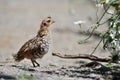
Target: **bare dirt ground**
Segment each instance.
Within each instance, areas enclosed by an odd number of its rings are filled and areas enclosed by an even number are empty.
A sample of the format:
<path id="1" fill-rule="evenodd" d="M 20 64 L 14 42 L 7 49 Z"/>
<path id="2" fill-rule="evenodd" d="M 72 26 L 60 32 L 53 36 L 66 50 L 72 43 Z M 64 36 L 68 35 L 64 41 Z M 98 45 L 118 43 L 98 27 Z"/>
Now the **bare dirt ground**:
<path id="1" fill-rule="evenodd" d="M 86 67 L 81 67 L 81 65 L 83 65 L 89 62 L 90 62 L 90 60 L 78 59 L 63 59 L 53 56 L 52 56 L 51 52 L 57 52 L 69 54 L 90 54 L 99 41 L 99 38 L 95 37 L 92 37 L 87 43 L 83 44 L 78 44 L 79 41 L 84 39 L 89 36 L 85 35 L 84 35 L 79 32 L 80 29 L 78 25 L 73 24 L 74 21 L 82 20 L 86 21 L 86 23 L 82 25 L 83 30 L 87 30 L 90 25 L 96 21 L 96 11 L 95 4 L 90 0 L 38 0 L 0 0 L 0 78 L 3 79 L 15 79 L 15 77 L 20 80 L 20 79 L 24 80 L 28 78 L 28 80 L 32 79 L 33 80 L 102 80 L 106 79 L 111 80 L 111 77 L 113 77 L 116 75 L 110 76 L 115 73 L 109 73 L 110 69 L 108 68 L 104 70 L 100 68 L 100 70 L 97 70 Z M 25 42 L 35 36 L 39 28 L 40 22 L 43 19 L 48 16 L 52 16 L 56 23 L 51 26 L 51 36 L 52 40 L 51 45 L 52 46 L 48 54 L 45 55 L 43 59 L 38 59 L 38 61 L 41 65 L 41 67 L 32 68 L 32 63 L 28 60 L 24 60 L 19 63 L 13 62 L 11 61 L 12 57 L 12 54 L 15 54 L 24 43 Z M 102 49 L 102 45 L 100 45 L 100 46 L 95 53 L 98 57 L 108 57 L 109 53 L 107 51 L 103 51 Z M 102 28 L 98 30 L 102 31 L 106 28 L 102 27 Z M 116 80 L 120 77 L 113 79 Z"/>

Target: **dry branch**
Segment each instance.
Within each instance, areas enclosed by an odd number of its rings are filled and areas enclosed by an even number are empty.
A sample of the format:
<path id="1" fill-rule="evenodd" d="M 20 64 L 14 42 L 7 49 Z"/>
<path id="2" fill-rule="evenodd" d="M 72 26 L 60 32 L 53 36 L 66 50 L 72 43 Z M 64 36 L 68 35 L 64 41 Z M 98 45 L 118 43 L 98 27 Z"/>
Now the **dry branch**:
<path id="1" fill-rule="evenodd" d="M 92 55 L 84 54 L 72 55 L 64 54 L 56 53 L 52 53 L 53 56 L 55 56 L 66 59 L 75 59 L 79 58 L 84 59 L 88 59 L 94 61 L 104 62 L 108 62 L 112 59 L 108 58 L 100 58 L 96 56 Z M 115 63 L 114 61 L 113 63 Z"/>

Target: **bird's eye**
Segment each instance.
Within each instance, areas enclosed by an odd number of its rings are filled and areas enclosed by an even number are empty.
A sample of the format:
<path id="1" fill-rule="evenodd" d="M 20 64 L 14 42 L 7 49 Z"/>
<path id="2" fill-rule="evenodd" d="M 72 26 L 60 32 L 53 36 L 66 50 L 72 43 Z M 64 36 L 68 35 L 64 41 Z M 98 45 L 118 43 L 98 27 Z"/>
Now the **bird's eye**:
<path id="1" fill-rule="evenodd" d="M 45 26 L 48 24 L 44 23 L 42 24 Z"/>
<path id="2" fill-rule="evenodd" d="M 50 23 L 50 20 L 46 21 L 49 23 Z"/>

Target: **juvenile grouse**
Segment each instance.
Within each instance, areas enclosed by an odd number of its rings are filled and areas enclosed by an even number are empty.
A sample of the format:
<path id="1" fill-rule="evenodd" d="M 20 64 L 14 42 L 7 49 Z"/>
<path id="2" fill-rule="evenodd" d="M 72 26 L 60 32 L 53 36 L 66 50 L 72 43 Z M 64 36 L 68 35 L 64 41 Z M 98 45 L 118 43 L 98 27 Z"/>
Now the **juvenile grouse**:
<path id="1" fill-rule="evenodd" d="M 30 59 L 34 67 L 39 66 L 40 66 L 38 62 L 36 60 L 37 58 L 41 58 L 47 53 L 49 49 L 50 35 L 49 30 L 49 26 L 53 23 L 55 22 L 50 18 L 52 17 L 48 17 L 46 18 L 41 22 L 39 31 L 38 32 L 36 36 L 28 41 L 22 46 L 18 52 L 18 53 L 13 56 L 15 60 L 15 61 L 19 62 L 25 58 Z"/>

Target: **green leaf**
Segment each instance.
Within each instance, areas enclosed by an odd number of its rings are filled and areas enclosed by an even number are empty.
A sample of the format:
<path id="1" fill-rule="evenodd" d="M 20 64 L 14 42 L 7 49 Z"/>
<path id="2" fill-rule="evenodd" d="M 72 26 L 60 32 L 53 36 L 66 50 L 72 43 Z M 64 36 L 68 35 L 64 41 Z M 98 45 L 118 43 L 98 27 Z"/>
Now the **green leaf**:
<path id="1" fill-rule="evenodd" d="M 106 67 L 112 67 L 113 66 L 111 62 L 110 62 L 106 64 Z"/>

